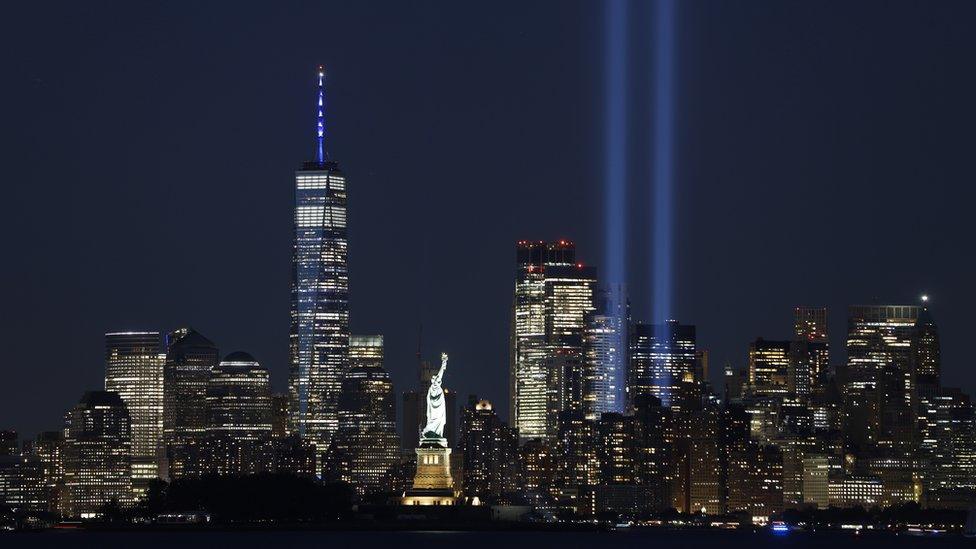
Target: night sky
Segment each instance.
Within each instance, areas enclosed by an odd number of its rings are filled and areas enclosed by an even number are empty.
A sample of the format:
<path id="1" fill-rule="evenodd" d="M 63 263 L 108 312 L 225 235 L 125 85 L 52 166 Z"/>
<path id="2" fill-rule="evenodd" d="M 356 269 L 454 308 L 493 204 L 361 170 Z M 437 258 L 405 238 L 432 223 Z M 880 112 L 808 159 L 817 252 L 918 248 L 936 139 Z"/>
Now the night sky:
<path id="1" fill-rule="evenodd" d="M 2 45 L 3 264 L 1 425 L 28 433 L 60 427 L 62 415 L 84 392 L 102 385 L 104 331 L 194 326 L 227 352 L 246 349 L 271 369 L 276 390 L 286 388 L 294 170 L 314 155 L 314 70 L 322 62 L 328 72 L 327 150 L 349 175 L 351 318 L 353 333 L 380 333 L 386 337 L 386 363 L 399 391 L 414 384 L 418 324 L 423 323 L 425 355 L 453 354 L 446 385 L 494 400 L 507 417 L 508 338 L 515 240 L 571 238 L 582 261 L 599 266 L 603 258 L 603 7 L 596 2 L 452 2 L 82 3 L 21 3 L 5 6 Z M 793 305 L 828 305 L 835 358 L 842 360 L 846 304 L 914 302 L 927 291 L 943 338 L 944 381 L 976 392 L 971 349 L 976 271 L 970 224 L 976 136 L 976 2 L 684 2 L 676 12 L 674 317 L 698 325 L 699 345 L 711 351 L 714 375 L 727 359 L 742 367 L 750 339 L 789 337 Z M 653 10 L 648 2 L 633 2 L 630 21 L 628 281 L 636 319 L 650 315 Z"/>

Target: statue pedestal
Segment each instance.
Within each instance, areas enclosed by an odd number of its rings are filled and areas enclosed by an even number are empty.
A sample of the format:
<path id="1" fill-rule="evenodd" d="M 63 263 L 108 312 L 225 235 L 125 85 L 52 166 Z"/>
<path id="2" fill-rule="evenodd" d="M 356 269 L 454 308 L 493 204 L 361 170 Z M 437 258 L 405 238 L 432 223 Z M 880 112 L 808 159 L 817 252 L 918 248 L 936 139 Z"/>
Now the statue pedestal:
<path id="1" fill-rule="evenodd" d="M 417 458 L 417 467 L 412 487 L 406 490 L 402 499 L 402 505 L 454 505 L 456 496 L 450 469 L 450 459 L 451 449 L 446 446 L 446 440 L 442 439 L 436 440 L 424 439 L 420 448 L 416 448 Z"/>

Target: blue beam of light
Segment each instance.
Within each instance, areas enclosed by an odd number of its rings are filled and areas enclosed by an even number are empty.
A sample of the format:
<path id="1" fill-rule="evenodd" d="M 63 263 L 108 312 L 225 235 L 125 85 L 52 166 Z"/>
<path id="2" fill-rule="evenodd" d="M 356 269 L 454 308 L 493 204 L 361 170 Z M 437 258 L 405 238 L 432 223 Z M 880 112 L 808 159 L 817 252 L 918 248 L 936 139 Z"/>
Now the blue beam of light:
<path id="1" fill-rule="evenodd" d="M 628 0 L 610 0 L 604 3 L 605 20 L 604 37 L 605 42 L 604 77 L 604 147 L 605 223 L 605 282 L 610 286 L 623 284 L 625 267 L 626 231 L 627 123 L 626 117 L 627 101 L 627 18 Z"/>
<path id="2" fill-rule="evenodd" d="M 626 195 L 627 169 L 627 77 L 628 57 L 627 36 L 629 0 L 608 0 L 604 5 L 604 185 L 605 192 L 604 217 L 605 228 L 604 267 L 603 279 L 607 290 L 607 315 L 615 317 L 615 346 L 617 350 L 615 363 L 612 368 L 613 385 L 616 389 L 613 398 L 614 411 L 623 412 L 625 371 L 624 352 L 625 337 L 624 332 L 626 259 L 625 261 L 627 216 Z"/>
<path id="3" fill-rule="evenodd" d="M 654 146 L 653 163 L 653 197 L 654 205 L 652 274 L 654 278 L 652 304 L 654 322 L 661 322 L 671 318 L 673 290 L 672 279 L 673 211 L 673 160 L 674 148 L 673 143 L 674 79 L 674 64 L 675 46 L 674 41 L 675 9 L 673 0 L 657 0 L 655 12 L 656 23 L 655 34 L 655 75 L 656 91 L 652 116 Z"/>

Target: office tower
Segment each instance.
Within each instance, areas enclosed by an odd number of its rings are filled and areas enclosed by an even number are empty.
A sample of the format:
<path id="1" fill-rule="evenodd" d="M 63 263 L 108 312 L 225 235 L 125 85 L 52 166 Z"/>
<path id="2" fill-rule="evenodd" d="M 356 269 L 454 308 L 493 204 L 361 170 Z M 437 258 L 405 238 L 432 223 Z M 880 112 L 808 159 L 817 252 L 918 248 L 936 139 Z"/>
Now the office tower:
<path id="1" fill-rule="evenodd" d="M 802 498 L 804 504 L 821 510 L 829 508 L 829 480 L 830 466 L 828 457 L 823 455 L 810 455 L 803 458 Z"/>
<path id="2" fill-rule="evenodd" d="M 643 496 L 644 510 L 659 511 L 671 508 L 672 498 L 671 490 L 674 478 L 674 465 L 672 457 L 672 449 L 674 442 L 673 419 L 671 410 L 661 404 L 660 400 L 652 395 L 640 395 L 634 403 L 634 442 L 636 453 L 634 461 L 635 467 L 635 483 L 644 488 Z"/>
<path id="3" fill-rule="evenodd" d="M 491 493 L 490 481 L 493 457 L 492 444 L 494 430 L 501 422 L 488 401 L 481 401 L 471 394 L 467 406 L 460 411 L 460 434 L 458 442 L 458 452 L 463 463 L 463 470 L 461 489 L 466 498 L 477 497 L 485 501 Z"/>
<path id="4" fill-rule="evenodd" d="M 196 445 L 200 443 L 205 435 L 208 422 L 206 397 L 211 372 L 219 363 L 219 351 L 213 342 L 191 328 L 184 328 L 168 334 L 166 341 L 167 350 L 163 376 L 163 441 L 165 448 L 163 478 L 177 478 L 184 475 L 186 467 L 195 459 Z"/>
<path id="5" fill-rule="evenodd" d="M 826 307 L 796 307 L 794 310 L 794 333 L 795 339 L 811 341 L 828 341 L 828 319 Z"/>
<path id="6" fill-rule="evenodd" d="M 825 451 L 823 439 L 813 434 L 809 427 L 798 429 L 792 427 L 772 442 L 781 452 L 782 479 L 781 490 L 781 507 L 787 509 L 801 509 L 804 505 L 804 477 L 805 473 L 804 464 L 806 458 L 812 455 L 820 455 Z M 826 483 L 823 489 L 826 493 Z"/>
<path id="7" fill-rule="evenodd" d="M 939 395 L 941 371 L 941 352 L 938 328 L 928 308 L 924 306 L 920 312 L 913 331 L 913 350 L 912 367 L 914 378 L 913 387 L 915 391 L 914 401 L 919 412 L 918 416 L 921 432 L 919 437 L 923 442 L 927 437 L 926 432 L 929 426 L 922 412 L 932 408 L 931 404 L 934 398 Z"/>
<path id="8" fill-rule="evenodd" d="M 19 444 L 19 438 L 17 432 L 12 430 L 2 430 L 0 434 L 0 505 L 15 507 L 18 502 L 18 474 L 17 467 L 21 459 Z"/>
<path id="9" fill-rule="evenodd" d="M 581 409 L 584 378 L 583 340 L 586 316 L 594 310 L 595 269 L 576 263 L 574 243 L 565 240 L 553 243 L 520 241 L 516 248 L 516 276 L 512 310 L 510 357 L 510 390 L 511 416 L 522 440 L 544 438 L 551 442 L 555 436 L 558 413 L 568 409 Z M 549 372 L 553 368 L 559 368 L 558 372 Z"/>
<path id="10" fill-rule="evenodd" d="M 674 508 L 686 513 L 718 514 L 723 512 L 722 473 L 721 419 L 719 410 L 710 406 L 689 410 L 673 410 L 674 418 L 674 437 L 673 450 L 674 478 L 672 489 L 672 504 Z"/>
<path id="11" fill-rule="evenodd" d="M 655 452 L 664 450 L 660 443 L 646 447 L 644 417 L 639 414 L 629 416 L 616 413 L 604 413 L 597 422 L 598 430 L 597 456 L 600 469 L 599 484 L 590 489 L 591 513 L 600 513 L 611 511 L 636 514 L 663 509 L 663 497 L 666 493 L 661 490 L 660 479 L 649 478 L 644 474 L 658 468 L 659 457 Z"/>
<path id="12" fill-rule="evenodd" d="M 468 499 L 476 497 L 482 502 L 496 499 L 507 493 L 522 489 L 520 479 L 517 433 L 500 419 L 489 401 L 479 399 L 474 395 L 470 395 L 467 406 L 462 409 L 460 415 L 460 432 L 458 442 L 458 451 L 461 456 L 462 469 L 461 484 L 463 495 Z"/>
<path id="13" fill-rule="evenodd" d="M 844 387 L 846 430 L 855 445 L 869 447 L 880 444 L 890 449 L 907 450 L 911 443 L 912 418 L 912 369 L 914 328 L 921 309 L 916 306 L 851 306 L 848 311 L 847 364 L 847 380 Z"/>
<path id="14" fill-rule="evenodd" d="M 552 492 L 561 507 L 584 513 L 584 508 L 579 500 L 580 494 L 588 488 L 599 485 L 600 479 L 600 467 L 597 447 L 600 440 L 597 421 L 587 419 L 582 411 L 566 411 L 559 414 L 558 423 L 558 435 L 556 440 L 555 471 Z"/>
<path id="15" fill-rule="evenodd" d="M 928 307 L 921 307 L 914 327 L 913 340 L 913 369 L 917 377 L 927 377 L 939 380 L 941 373 L 941 352 L 938 328 Z"/>
<path id="16" fill-rule="evenodd" d="M 788 373 L 790 366 L 790 341 L 771 341 L 759 338 L 749 345 L 748 360 L 749 382 L 749 392 L 755 396 L 785 396 L 788 391 Z"/>
<path id="17" fill-rule="evenodd" d="M 339 410 L 339 425 L 327 454 L 325 470 L 325 477 L 349 483 L 360 497 L 370 494 L 385 491 L 383 479 L 395 466 L 399 459 L 399 440 L 396 430 L 396 406 L 395 395 L 389 375 L 383 366 L 383 337 L 378 335 L 364 336 L 353 335 L 350 340 L 349 351 L 350 366 L 343 379 Z"/>
<path id="18" fill-rule="evenodd" d="M 123 401 L 117 393 L 105 391 L 90 391 L 85 393 L 79 403 L 66 414 L 63 456 L 63 484 L 62 513 L 67 516 L 85 518 L 100 515 L 108 505 L 124 507 L 132 503 L 131 452 L 131 437 L 129 413 Z"/>
<path id="19" fill-rule="evenodd" d="M 48 511 L 48 495 L 45 482 L 43 465 L 38 457 L 31 453 L 29 441 L 25 441 L 23 452 L 18 446 L 18 437 L 16 431 L 0 431 L 0 507 L 5 506 L 9 509 L 32 513 Z"/>
<path id="20" fill-rule="evenodd" d="M 944 388 L 929 404 L 933 409 L 933 426 L 929 432 L 931 448 L 926 454 L 930 462 L 927 473 L 928 483 L 926 498 L 929 507 L 968 509 L 971 505 L 972 495 L 976 490 L 976 418 L 970 397 L 957 388 Z"/>
<path id="21" fill-rule="evenodd" d="M 285 393 L 273 393 L 271 396 L 272 422 L 272 436 L 278 438 L 290 435 L 288 419 L 288 395 Z"/>
<path id="22" fill-rule="evenodd" d="M 731 513 L 743 512 L 749 514 L 754 521 L 765 522 L 772 514 L 782 511 L 784 499 L 783 494 L 783 454 L 776 445 L 762 443 L 752 439 L 750 425 L 751 417 L 747 410 L 737 405 L 731 405 L 724 410 L 724 436 L 726 503 L 727 511 Z"/>
<path id="23" fill-rule="evenodd" d="M 519 458 L 522 465 L 522 470 L 525 496 L 529 499 L 537 502 L 547 500 L 554 481 L 556 464 L 553 450 L 543 443 L 542 439 L 532 439 L 521 445 L 519 449 Z"/>
<path id="24" fill-rule="evenodd" d="M 163 382 L 165 358 L 161 354 L 161 337 L 159 331 L 131 331 L 105 333 L 105 390 L 118 393 L 129 411 L 132 442 L 132 464 L 133 488 L 137 498 L 145 494 L 150 482 L 158 477 L 158 453 L 162 440 L 163 418 Z"/>
<path id="25" fill-rule="evenodd" d="M 197 453 L 197 462 L 183 472 L 189 473 L 189 469 L 198 474 L 237 475 L 258 473 L 270 469 L 269 450 L 272 426 L 270 379 L 268 370 L 262 366 L 248 353 L 238 351 L 229 354 L 212 370 L 206 391 L 206 403 L 207 419 L 206 433 Z"/>
<path id="26" fill-rule="evenodd" d="M 817 344 L 802 340 L 796 340 L 789 343 L 789 351 L 787 375 L 787 390 L 788 394 L 804 399 L 810 396 L 818 386 L 817 377 L 813 372 L 820 367 L 817 362 L 819 358 Z"/>
<path id="27" fill-rule="evenodd" d="M 289 390 L 291 430 L 314 443 L 320 455 L 325 453 L 338 426 L 338 410 L 342 378 L 349 366 L 349 339 L 347 200 L 346 180 L 336 161 L 329 160 L 325 152 L 324 85 L 325 71 L 320 67 L 318 74 L 317 151 L 315 160 L 307 162 L 296 173 L 291 309 Z"/>
<path id="28" fill-rule="evenodd" d="M 809 385 L 812 390 L 819 385 L 829 370 L 829 357 L 828 313 L 826 307 L 795 307 L 794 312 L 794 341 L 806 343 L 805 348 L 810 378 Z M 794 382 L 802 389 L 802 382 L 798 380 Z"/>
<path id="29" fill-rule="evenodd" d="M 587 316 L 584 335 L 584 353 L 585 365 L 583 401 L 585 414 L 592 419 L 597 419 L 601 414 L 611 412 L 622 413 L 626 410 L 625 401 L 628 322 L 629 314 L 619 295 L 605 291 L 600 293 L 600 299 L 596 310 Z"/>
<path id="30" fill-rule="evenodd" d="M 269 372 L 248 353 L 237 351 L 227 355 L 211 373 L 206 392 L 207 420 L 206 432 L 208 437 L 224 437 L 242 442 L 257 441 L 270 438 L 272 426 L 270 382 Z"/>
<path id="31" fill-rule="evenodd" d="M 63 462 L 62 455 L 64 444 L 64 433 L 60 431 L 45 431 L 37 434 L 31 449 L 32 453 L 39 459 L 42 465 L 47 496 L 47 511 L 56 511 L 58 507 L 59 488 L 63 479 Z"/>
<path id="32" fill-rule="evenodd" d="M 437 372 L 439 365 L 435 366 L 430 361 L 422 360 L 418 351 L 417 388 L 402 392 L 403 404 L 403 410 L 401 448 L 407 459 L 416 459 L 415 449 L 419 446 L 420 436 L 420 430 L 426 422 L 426 394 L 430 384 L 431 378 Z M 456 440 L 457 432 L 457 394 L 448 387 L 443 387 L 447 413 L 444 437 L 450 442 Z M 459 463 L 456 459 L 453 463 Z"/>
<path id="33" fill-rule="evenodd" d="M 672 319 L 662 324 L 656 325 L 637 323 L 633 325 L 629 341 L 628 379 L 627 384 L 628 401 L 631 407 L 639 395 L 650 394 L 660 399 L 664 406 L 682 407 L 684 383 L 693 379 L 696 362 L 696 331 L 694 325 L 683 325 Z"/>

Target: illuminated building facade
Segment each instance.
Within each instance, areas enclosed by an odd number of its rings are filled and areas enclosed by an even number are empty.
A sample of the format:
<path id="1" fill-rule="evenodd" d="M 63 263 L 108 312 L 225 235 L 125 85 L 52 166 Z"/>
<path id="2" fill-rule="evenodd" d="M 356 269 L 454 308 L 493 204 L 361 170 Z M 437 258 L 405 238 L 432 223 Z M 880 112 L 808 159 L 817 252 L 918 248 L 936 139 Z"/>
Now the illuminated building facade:
<path id="1" fill-rule="evenodd" d="M 63 479 L 63 462 L 62 455 L 64 444 L 64 433 L 60 431 L 43 431 L 36 436 L 31 447 L 31 453 L 38 458 L 43 468 L 44 482 L 48 504 L 45 510 L 54 511 L 58 510 L 58 502 L 59 492 Z"/>
<path id="2" fill-rule="evenodd" d="M 595 269 L 576 263 L 575 244 L 563 240 L 558 242 L 519 241 L 516 248 L 516 276 L 512 310 L 510 357 L 510 389 L 511 415 L 522 441 L 541 437 L 551 444 L 557 432 L 558 415 L 561 411 L 582 409 L 586 360 L 583 345 L 586 317 L 594 311 Z"/>
<path id="3" fill-rule="evenodd" d="M 525 492 L 528 497 L 536 499 L 547 499 L 554 481 L 556 463 L 553 449 L 544 444 L 541 439 L 532 439 L 522 444 L 519 449 Z"/>
<path id="4" fill-rule="evenodd" d="M 279 438 L 288 436 L 290 434 L 288 418 L 288 395 L 284 393 L 274 393 L 271 395 L 272 425 L 272 436 Z"/>
<path id="5" fill-rule="evenodd" d="M 324 72 L 321 68 L 318 74 L 317 157 L 295 173 L 295 210 L 291 300 L 290 367 L 289 389 L 291 430 L 312 442 L 322 455 L 327 450 L 339 423 L 339 401 L 343 376 L 349 366 L 349 333 L 347 203 L 346 178 L 335 161 L 328 160 L 324 151 Z"/>
<path id="6" fill-rule="evenodd" d="M 268 370 L 262 366 L 248 353 L 239 351 L 228 354 L 212 371 L 206 393 L 208 421 L 206 431 L 208 436 L 225 437 L 240 441 L 255 441 L 268 438 L 271 434 L 271 405 L 270 378 Z"/>
<path id="7" fill-rule="evenodd" d="M 794 341 L 804 343 L 800 348 L 804 353 L 803 357 L 807 362 L 807 367 L 809 378 L 809 391 L 814 391 L 820 387 L 829 371 L 830 364 L 828 324 L 828 311 L 826 307 L 795 307 L 794 312 Z M 803 380 L 797 379 L 794 382 L 797 394 L 808 394 L 803 389 Z"/>
<path id="8" fill-rule="evenodd" d="M 586 489 L 600 484 L 600 465 L 598 453 L 599 431 L 597 421 L 587 419 L 582 411 L 566 411 L 559 414 L 558 423 L 558 433 L 555 457 L 555 475 L 551 491 L 561 507 L 583 512 L 588 508 L 578 499 Z"/>
<path id="9" fill-rule="evenodd" d="M 859 506 L 868 509 L 878 506 L 882 500 L 883 488 L 881 480 L 875 477 L 856 475 L 847 475 L 830 480 L 828 487 L 830 506 L 839 507 L 854 507 Z"/>
<path id="10" fill-rule="evenodd" d="M 913 424 L 913 377 L 912 373 L 914 328 L 921 308 L 916 306 L 851 306 L 848 312 L 847 363 L 848 379 L 844 387 L 846 423 L 845 428 L 854 442 L 861 446 L 881 445 L 902 451 L 911 443 Z"/>
<path id="11" fill-rule="evenodd" d="M 748 356 L 749 390 L 754 395 L 761 396 L 784 395 L 788 393 L 788 383 L 790 364 L 790 341 L 771 341 L 760 338 L 750 344 Z"/>
<path id="12" fill-rule="evenodd" d="M 177 478 L 183 475 L 196 457 L 197 446 L 206 434 L 208 424 L 207 403 L 207 393 L 211 372 L 219 364 L 220 354 L 214 343 L 194 330 L 183 328 L 168 334 L 166 344 L 167 350 L 163 376 L 163 440 L 165 447 L 165 477 Z"/>
<path id="13" fill-rule="evenodd" d="M 649 394 L 661 399 L 662 405 L 681 408 L 683 397 L 684 381 L 693 379 L 696 363 L 696 331 L 694 325 L 683 325 L 672 319 L 663 324 L 657 325 L 636 323 L 632 326 L 629 342 L 627 397 L 631 407 L 638 395 Z"/>
<path id="14" fill-rule="evenodd" d="M 927 406 L 932 408 L 930 427 L 928 431 L 930 449 L 924 453 L 930 461 L 927 476 L 927 505 L 935 507 L 953 507 L 967 510 L 973 493 L 976 493 L 976 417 L 970 397 L 958 389 L 945 387 Z"/>
<path id="15" fill-rule="evenodd" d="M 803 458 L 802 496 L 804 504 L 821 510 L 829 508 L 829 502 L 830 465 L 827 456 L 821 455 L 810 455 Z"/>
<path id="16" fill-rule="evenodd" d="M 353 335 L 349 346 L 350 368 L 343 378 L 339 410 L 339 426 L 328 452 L 325 469 L 327 477 L 349 483 L 356 491 L 359 496 L 384 491 L 384 480 L 398 463 L 400 442 L 396 430 L 396 406 L 395 395 L 389 375 L 383 366 L 384 356 L 383 337 L 378 335 L 362 336 Z"/>
<path id="17" fill-rule="evenodd" d="M 105 334 L 105 390 L 115 392 L 121 397 L 129 412 L 132 438 L 132 463 L 133 487 L 138 497 L 144 494 L 150 482 L 158 477 L 158 454 L 162 440 L 163 418 L 163 384 L 165 357 L 161 352 L 161 333 L 156 331 L 139 332 L 114 332 Z"/>
<path id="18" fill-rule="evenodd" d="M 521 479 L 518 449 L 518 434 L 500 419 L 489 401 L 478 399 L 475 395 L 470 395 L 467 406 L 462 409 L 460 416 L 460 432 L 458 448 L 463 466 L 463 472 L 461 478 L 462 493 L 469 501 L 476 496 L 481 502 L 495 500 L 505 494 L 521 490 Z"/>
<path id="19" fill-rule="evenodd" d="M 721 422 L 720 411 L 711 407 L 697 409 L 674 411 L 674 421 L 675 437 L 673 454 L 675 470 L 672 492 L 672 504 L 674 508 L 686 513 L 718 514 L 723 512 Z"/>
<path id="20" fill-rule="evenodd" d="M 128 506 L 133 500 L 131 466 L 131 437 L 129 413 L 123 401 L 117 393 L 105 391 L 90 391 L 85 393 L 79 403 L 66 414 L 63 456 L 63 497 L 60 503 L 62 512 L 66 517 L 96 517 L 108 505 Z"/>
<path id="21" fill-rule="evenodd" d="M 584 357 L 585 361 L 583 399 L 584 410 L 591 419 L 595 419 L 604 413 L 621 413 L 625 412 L 627 343 L 629 315 L 626 311 L 626 306 L 602 293 L 598 310 L 586 316 L 584 337 Z"/>

